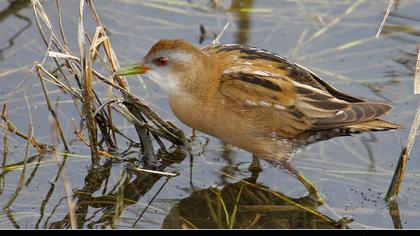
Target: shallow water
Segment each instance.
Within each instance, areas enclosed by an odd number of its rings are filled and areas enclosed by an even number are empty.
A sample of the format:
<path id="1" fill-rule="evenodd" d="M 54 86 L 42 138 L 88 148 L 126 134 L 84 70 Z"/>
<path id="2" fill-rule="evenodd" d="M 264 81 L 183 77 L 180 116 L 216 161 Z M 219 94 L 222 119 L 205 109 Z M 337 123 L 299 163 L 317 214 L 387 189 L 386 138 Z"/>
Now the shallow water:
<path id="1" fill-rule="evenodd" d="M 419 190 L 420 151 L 416 142 L 408 162 L 397 210 L 391 209 L 384 200 L 401 150 L 410 130 L 419 99 L 413 95 L 413 78 L 420 32 L 418 13 L 420 3 L 415 0 L 397 0 L 380 37 L 374 38 L 387 6 L 386 1 L 374 0 L 345 1 L 323 0 L 308 1 L 282 0 L 242 0 L 222 1 L 220 6 L 213 6 L 207 1 L 190 1 L 132 0 L 101 0 L 94 3 L 107 29 L 115 51 L 122 65 L 140 59 L 155 42 L 162 38 L 182 38 L 203 46 L 211 43 L 213 36 L 221 31 L 227 21 L 231 23 L 222 38 L 222 43 L 241 43 L 263 48 L 280 54 L 312 70 L 338 89 L 363 99 L 391 104 L 395 108 L 383 118 L 403 125 L 405 129 L 393 131 L 358 134 L 336 138 L 310 145 L 297 151 L 294 160 L 298 168 L 319 188 L 329 207 L 339 215 L 351 217 L 354 221 L 349 228 L 419 228 Z M 91 169 L 89 151 L 86 146 L 77 141 L 71 143 L 71 154 L 66 158 L 65 170 L 74 193 L 77 206 L 78 226 L 87 228 L 337 228 L 329 219 L 334 217 L 306 196 L 306 189 L 291 176 L 263 161 L 263 170 L 256 179 L 248 170 L 252 154 L 227 146 L 221 141 L 199 132 L 191 155 L 175 148 L 173 155 L 159 155 L 165 162 L 167 172 L 176 172 L 180 175 L 172 178 L 127 171 L 127 163 L 103 161 L 100 169 Z M 34 133 L 38 141 L 51 143 L 50 117 L 37 76 L 33 75 L 12 96 L 8 95 L 25 77 L 35 61 L 43 62 L 46 50 L 39 36 L 30 1 L 0 1 L 0 103 L 9 103 L 9 118 L 25 133 L 28 128 L 29 115 L 24 96 L 26 90 L 34 126 Z M 0 158 L 3 167 L 0 172 L 0 205 L 3 209 L 13 196 L 24 170 L 24 184 L 10 207 L 0 211 L 0 228 L 58 228 L 69 227 L 67 206 L 62 181 L 58 174 L 57 164 L 52 156 L 32 157 L 23 171 L 23 165 L 12 165 L 24 161 L 27 143 L 15 135 L 8 134 L 8 155 Z M 135 94 L 150 103 L 159 114 L 177 124 L 190 136 L 191 130 L 178 121 L 170 110 L 163 92 L 150 82 L 133 77 L 128 83 Z M 64 131 L 69 140 L 74 139 L 71 117 L 78 117 L 69 99 L 52 85 L 50 91 L 54 101 L 58 100 L 59 113 Z M 79 0 L 62 1 L 63 20 L 70 47 L 77 48 L 77 18 Z M 121 119 L 118 127 L 132 137 L 136 137 L 131 125 Z M 46 10 L 55 16 L 55 1 L 44 1 Z M 200 24 L 206 29 L 206 37 L 200 37 Z M 87 32 L 94 33 L 95 29 L 87 22 Z M 45 66 L 50 69 L 54 66 L 47 60 Z M 29 156 L 37 154 L 35 150 L 29 150 Z M 4 136 L 4 130 L 0 128 L 0 135 Z M 139 153 L 133 153 L 131 157 L 136 158 Z M 3 137 L 0 149 L 4 149 Z M 325 213 L 326 217 L 316 212 Z"/>

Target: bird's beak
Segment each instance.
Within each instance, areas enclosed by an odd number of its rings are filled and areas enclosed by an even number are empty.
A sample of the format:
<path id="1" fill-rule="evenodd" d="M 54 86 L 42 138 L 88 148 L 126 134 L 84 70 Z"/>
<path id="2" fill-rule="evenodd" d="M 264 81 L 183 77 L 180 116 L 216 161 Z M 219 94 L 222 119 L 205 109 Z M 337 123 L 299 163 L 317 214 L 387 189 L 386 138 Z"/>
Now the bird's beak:
<path id="1" fill-rule="evenodd" d="M 147 72 L 147 71 L 151 69 L 142 63 L 134 63 L 136 64 L 132 64 L 119 69 L 116 71 L 115 71 L 113 75 L 116 76 L 126 76 L 130 75 L 143 74 Z"/>

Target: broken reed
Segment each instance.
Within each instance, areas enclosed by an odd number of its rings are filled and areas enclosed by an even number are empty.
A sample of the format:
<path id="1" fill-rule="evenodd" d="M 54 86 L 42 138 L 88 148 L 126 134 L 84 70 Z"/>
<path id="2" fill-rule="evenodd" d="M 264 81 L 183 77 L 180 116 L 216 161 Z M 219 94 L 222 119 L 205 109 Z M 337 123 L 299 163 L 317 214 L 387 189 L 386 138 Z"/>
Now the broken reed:
<path id="1" fill-rule="evenodd" d="M 75 136 L 90 148 L 93 167 L 99 166 L 100 154 L 112 158 L 112 152 L 118 149 L 117 134 L 131 143 L 136 142 L 122 133 L 113 123 L 113 111 L 115 111 L 128 121 L 133 124 L 139 138 L 142 152 L 146 159 L 146 163 L 156 167 L 158 163 L 153 150 L 156 142 L 165 152 L 166 148 L 163 140 L 167 140 L 172 144 L 184 144 L 185 137 L 181 129 L 170 122 L 163 120 L 145 102 L 131 94 L 127 83 L 124 77 L 110 76 L 108 77 L 97 72 L 104 69 L 111 75 L 119 68 L 118 60 L 112 48 L 111 42 L 95 8 L 92 0 L 80 0 L 77 39 L 79 52 L 71 52 L 62 22 L 62 13 L 60 0 L 56 0 L 56 4 L 58 24 L 58 30 L 54 27 L 50 17 L 39 0 L 31 0 L 40 36 L 47 48 L 46 59 L 51 59 L 56 69 L 52 72 L 46 69 L 44 63 L 35 63 L 33 68 L 39 78 L 47 105 L 56 126 L 57 131 L 66 151 L 70 150 L 60 123 L 60 119 L 52 105 L 51 99 L 46 84 L 54 84 L 71 97 L 75 108 L 80 116 L 81 129 L 74 128 Z M 85 31 L 85 23 L 86 17 L 90 17 L 97 28 L 93 34 Z M 106 98 L 101 98 L 95 88 L 95 84 L 108 84 Z M 120 96 L 114 94 L 116 89 Z M 89 14 L 84 14 L 88 10 Z"/>
<path id="2" fill-rule="evenodd" d="M 405 145 L 400 154 L 399 160 L 392 179 L 391 183 L 389 187 L 386 195 L 385 200 L 391 204 L 397 204 L 396 199 L 400 193 L 400 189 L 404 176 L 407 162 L 410 156 L 416 138 L 419 134 L 420 126 L 420 102 L 417 108 L 415 117 L 411 127 L 410 132 L 408 136 L 406 145 Z M 414 95 L 418 95 L 420 92 L 420 45 L 418 45 L 418 52 L 416 66 L 414 76 Z"/>

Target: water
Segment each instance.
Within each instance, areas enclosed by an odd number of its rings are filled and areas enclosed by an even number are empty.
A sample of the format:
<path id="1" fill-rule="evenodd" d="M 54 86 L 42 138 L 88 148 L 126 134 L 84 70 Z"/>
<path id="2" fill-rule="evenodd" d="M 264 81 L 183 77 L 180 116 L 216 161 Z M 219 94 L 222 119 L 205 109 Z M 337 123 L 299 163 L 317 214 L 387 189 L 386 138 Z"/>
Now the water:
<path id="1" fill-rule="evenodd" d="M 336 138 L 310 145 L 297 151 L 294 161 L 303 174 L 318 187 L 330 208 L 340 215 L 351 217 L 354 221 L 349 228 L 419 228 L 419 150 L 416 143 L 412 151 L 398 201 L 398 210 L 392 211 L 383 199 L 389 186 L 401 150 L 408 135 L 419 99 L 413 95 L 413 78 L 420 32 L 417 14 L 420 4 L 414 0 L 397 1 L 380 37 L 374 38 L 387 6 L 385 1 L 344 1 L 322 0 L 313 1 L 267 0 L 220 1 L 221 6 L 215 6 L 206 1 L 194 1 L 193 5 L 181 0 L 166 1 L 152 0 L 105 0 L 94 2 L 108 33 L 121 64 L 140 60 L 152 45 L 161 38 L 182 38 L 202 46 L 207 45 L 229 20 L 230 25 L 220 41 L 224 43 L 241 43 L 270 50 L 309 68 L 340 90 L 363 99 L 391 104 L 395 108 L 383 118 L 403 125 L 405 129 L 389 132 L 366 133 Z M 111 162 L 103 158 L 101 169 L 91 168 L 89 148 L 75 139 L 71 117 L 78 117 L 70 99 L 53 86 L 49 86 L 53 102 L 58 99 L 58 112 L 66 137 L 72 141 L 70 147 L 72 153 L 66 158 L 65 171 L 75 195 L 78 227 L 89 228 L 333 228 L 338 227 L 316 211 L 332 216 L 308 197 L 305 188 L 292 177 L 265 162 L 261 162 L 263 170 L 256 179 L 248 170 L 252 155 L 239 149 L 227 146 L 221 141 L 200 133 L 193 145 L 193 156 L 174 148 L 172 155 L 161 154 L 167 172 L 177 172 L 179 176 L 171 178 L 127 170 L 127 163 Z M 39 36 L 30 1 L 0 1 L 0 103 L 8 102 L 10 120 L 24 133 L 28 132 L 29 113 L 24 97 L 25 87 L 34 126 L 34 134 L 39 142 L 52 143 L 50 117 L 37 76 L 33 74 L 13 96 L 8 95 L 25 77 L 35 61 L 43 62 L 46 50 Z M 67 206 L 62 179 L 58 174 L 58 167 L 53 155 L 29 157 L 22 186 L 11 206 L 0 213 L 0 228 L 56 228 L 69 227 Z M 0 176 L 0 206 L 4 208 L 14 194 L 23 170 L 23 165 L 13 165 L 24 160 L 27 142 L 15 135 L 8 133 L 8 154 L 0 158 L 4 164 Z M 163 92 L 152 83 L 131 77 L 129 84 L 135 94 L 150 103 L 159 114 L 177 124 L 190 136 L 191 130 L 179 122 L 170 110 Z M 70 48 L 77 52 L 77 27 L 79 0 L 61 1 L 63 12 L 63 22 Z M 131 125 L 118 118 L 118 128 L 135 140 L 136 136 Z M 55 1 L 44 1 L 44 6 L 55 23 Z M 87 21 L 85 30 L 93 35 L 95 28 Z M 44 66 L 50 70 L 55 66 L 47 59 Z M 201 36 L 200 25 L 204 27 L 206 34 Z M 131 153 L 129 157 L 136 159 L 139 153 Z M 29 156 L 37 154 L 35 150 L 30 149 Z M 0 128 L 1 137 L 6 133 Z M 5 147 L 2 137 L 1 150 Z"/>

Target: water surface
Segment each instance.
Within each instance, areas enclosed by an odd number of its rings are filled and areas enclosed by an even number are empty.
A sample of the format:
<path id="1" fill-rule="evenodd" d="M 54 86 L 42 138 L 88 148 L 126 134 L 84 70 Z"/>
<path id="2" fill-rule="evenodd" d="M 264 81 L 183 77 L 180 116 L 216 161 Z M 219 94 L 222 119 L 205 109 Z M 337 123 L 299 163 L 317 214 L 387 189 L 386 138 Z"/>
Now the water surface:
<path id="1" fill-rule="evenodd" d="M 121 64 L 139 60 L 157 40 L 164 38 L 183 38 L 199 46 L 210 44 L 226 23 L 231 22 L 221 41 L 225 43 L 241 43 L 270 50 L 309 68 L 340 90 L 363 99 L 390 104 L 395 108 L 383 118 L 403 125 L 405 129 L 389 132 L 366 133 L 336 138 L 310 145 L 297 151 L 294 160 L 299 169 L 320 189 L 329 207 L 339 214 L 353 218 L 350 228 L 419 228 L 419 190 L 420 151 L 416 143 L 411 155 L 398 202 L 398 211 L 391 211 L 384 199 L 402 148 L 408 135 L 419 99 L 413 95 L 413 76 L 420 33 L 418 13 L 420 2 L 413 0 L 397 0 L 380 38 L 374 38 L 387 6 L 386 1 L 374 0 L 344 1 L 324 0 L 307 1 L 283 0 L 244 0 L 220 1 L 102 0 L 95 3 Z M 314 212 L 323 211 L 307 195 L 306 189 L 291 176 L 263 161 L 263 170 L 256 179 L 248 170 L 251 154 L 228 145 L 217 139 L 199 133 L 193 144 L 193 155 L 173 147 L 171 155 L 161 154 L 168 172 L 175 172 L 181 175 L 172 178 L 127 171 L 127 163 L 113 162 L 104 159 L 100 169 L 91 169 L 89 151 L 86 146 L 77 141 L 71 143 L 71 154 L 66 158 L 65 169 L 75 195 L 78 215 L 78 226 L 82 228 L 269 228 L 334 228 L 339 227 Z M 0 1 L 0 101 L 9 103 L 9 117 L 23 132 L 27 132 L 29 118 L 24 96 L 25 90 L 29 101 L 36 137 L 40 141 L 51 144 L 51 130 L 50 117 L 37 76 L 31 75 L 12 97 L 8 95 L 26 76 L 35 61 L 43 62 L 46 50 L 39 36 L 30 1 Z M 26 167 L 23 186 L 10 208 L 0 211 L 0 228 L 69 228 L 67 206 L 62 181 L 58 176 L 58 167 L 53 157 L 47 155 L 42 157 L 34 156 Z M 163 92 L 151 82 L 132 77 L 129 81 L 132 91 L 152 105 L 159 114 L 180 126 L 190 136 L 192 130 L 179 122 L 170 110 Z M 21 164 L 15 168 L 3 168 L 0 172 L 0 207 L 4 207 L 14 194 L 23 170 Z M 77 53 L 77 23 L 79 0 L 61 1 L 63 22 L 70 45 Z M 54 102 L 58 99 L 59 115 L 68 140 L 74 139 L 71 117 L 77 117 L 70 100 L 55 87 L 50 86 Z M 9 154 L 0 158 L 4 166 L 22 162 L 25 156 L 26 142 L 15 135 L 8 134 Z M 132 126 L 120 118 L 118 127 L 132 137 L 136 137 Z M 42 1 L 54 21 L 56 12 L 55 1 Z M 93 35 L 95 29 L 90 22 L 86 22 L 87 31 Z M 44 67 L 51 69 L 55 66 L 47 59 Z M 200 24 L 204 27 L 206 34 L 200 33 Z M 35 150 L 29 150 L 29 156 L 37 154 Z M 290 200 L 306 208 L 297 208 Z M 5 131 L 0 128 L 0 135 L 4 137 Z M 3 140 L 0 149 L 5 149 Z M 139 153 L 133 153 L 135 159 Z"/>

